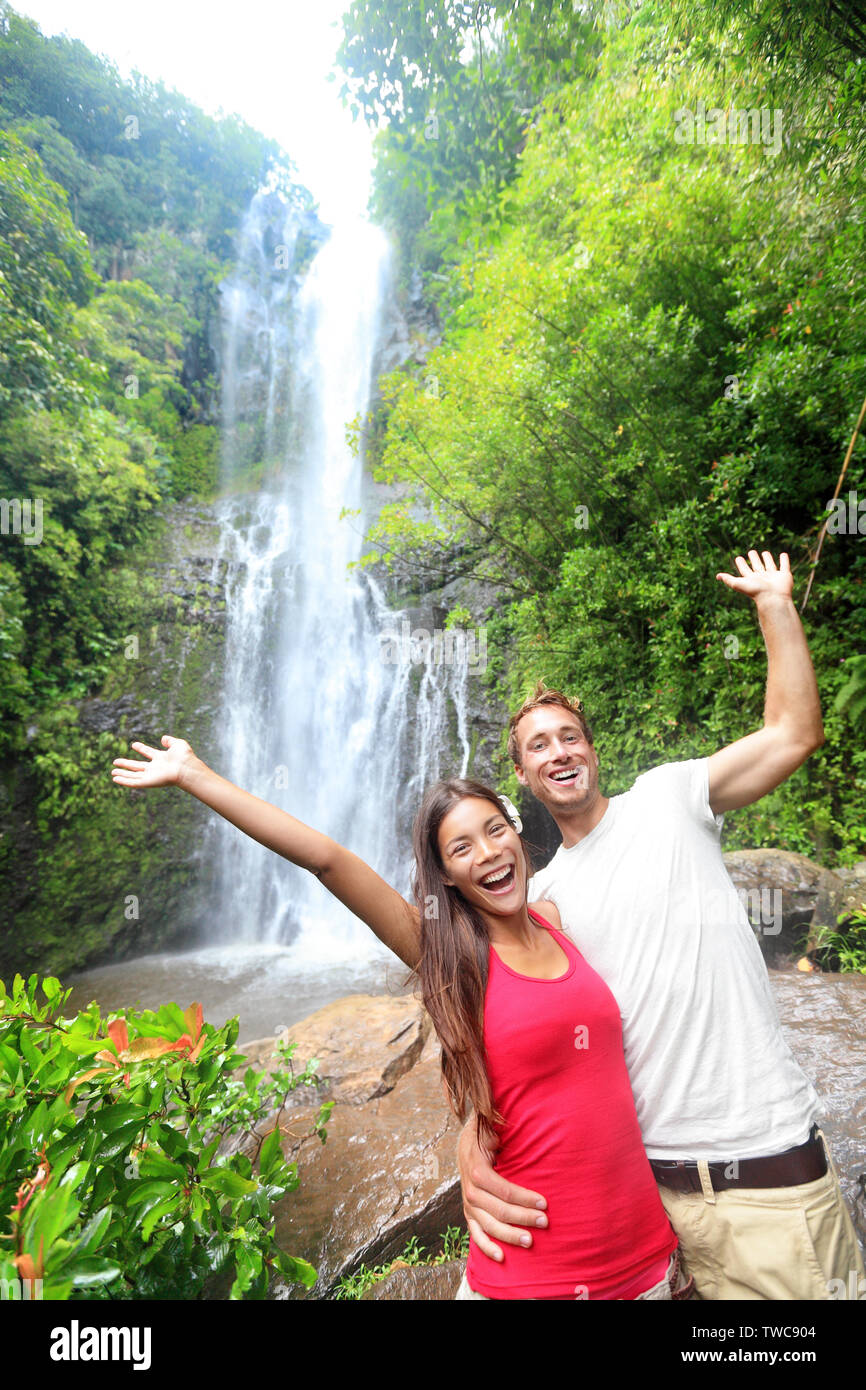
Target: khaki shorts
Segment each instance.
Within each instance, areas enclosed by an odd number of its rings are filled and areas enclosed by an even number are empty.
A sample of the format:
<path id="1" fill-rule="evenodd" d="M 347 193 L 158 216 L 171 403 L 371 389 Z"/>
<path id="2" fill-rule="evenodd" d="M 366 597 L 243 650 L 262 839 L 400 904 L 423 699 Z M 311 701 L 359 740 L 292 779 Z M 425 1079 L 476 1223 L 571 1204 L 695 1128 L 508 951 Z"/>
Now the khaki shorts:
<path id="1" fill-rule="evenodd" d="M 672 1279 L 675 1269 L 677 1270 L 676 1287 L 678 1291 L 684 1289 L 687 1282 L 687 1277 L 680 1264 L 679 1268 L 675 1253 L 671 1258 L 665 1277 L 655 1285 L 638 1295 L 635 1300 L 662 1300 L 673 1301 L 672 1288 Z M 469 1285 L 464 1274 L 455 1296 L 455 1300 L 475 1300 L 492 1301 L 488 1297 L 473 1290 Z"/>
<path id="2" fill-rule="evenodd" d="M 658 1191 L 678 1239 L 685 1269 L 695 1280 L 697 1296 L 705 1300 L 825 1300 L 866 1296 L 866 1275 L 854 1228 L 844 1200 L 829 1150 L 822 1133 L 828 1160 L 828 1172 L 818 1180 L 795 1187 L 713 1191 L 705 1169 L 703 1193 L 677 1192 L 659 1185 Z"/>

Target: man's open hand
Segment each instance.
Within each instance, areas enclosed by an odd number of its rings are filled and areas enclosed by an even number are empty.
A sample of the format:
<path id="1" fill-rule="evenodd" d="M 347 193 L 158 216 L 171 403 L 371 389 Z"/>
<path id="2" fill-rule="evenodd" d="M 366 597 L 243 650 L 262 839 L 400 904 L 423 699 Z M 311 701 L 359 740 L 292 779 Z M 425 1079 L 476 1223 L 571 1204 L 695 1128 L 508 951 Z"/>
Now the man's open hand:
<path id="1" fill-rule="evenodd" d="M 542 1210 L 546 1205 L 545 1199 L 538 1193 L 511 1183 L 496 1173 L 477 1144 L 474 1123 L 470 1122 L 465 1127 L 459 1140 L 457 1154 L 463 1197 L 464 1212 L 470 1233 L 480 1251 L 498 1262 L 504 1258 L 502 1250 L 489 1237 L 513 1245 L 532 1246 L 532 1236 L 525 1228 L 547 1227 L 548 1221 Z"/>
<path id="2" fill-rule="evenodd" d="M 726 573 L 719 573 L 715 576 L 729 587 L 758 600 L 765 596 L 793 597 L 793 578 L 787 553 L 780 553 L 778 569 L 771 552 L 763 551 L 763 561 L 756 550 L 749 550 L 748 555 L 750 564 L 741 556 L 735 557 L 735 563 L 740 573 L 740 578 Z"/>

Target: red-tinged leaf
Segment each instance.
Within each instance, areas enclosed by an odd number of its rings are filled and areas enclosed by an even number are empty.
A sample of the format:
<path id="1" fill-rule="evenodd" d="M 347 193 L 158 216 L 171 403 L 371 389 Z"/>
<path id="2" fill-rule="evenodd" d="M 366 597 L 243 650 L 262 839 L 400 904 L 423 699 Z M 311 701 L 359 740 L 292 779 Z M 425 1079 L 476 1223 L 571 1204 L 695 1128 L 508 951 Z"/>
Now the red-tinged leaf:
<path id="1" fill-rule="evenodd" d="M 39 1277 L 31 1254 L 24 1253 L 24 1254 L 13 1256 L 12 1261 L 18 1269 L 19 1277 L 23 1280 L 33 1280 Z"/>
<path id="2" fill-rule="evenodd" d="M 129 1045 L 127 1023 L 121 1019 L 115 1020 L 108 1024 L 107 1031 L 110 1038 L 115 1047 L 118 1054 L 126 1051 Z"/>
<path id="3" fill-rule="evenodd" d="M 104 1067 L 98 1067 L 85 1072 L 69 1085 L 64 1093 L 64 1099 L 68 1104 L 76 1088 L 81 1084 L 98 1074 L 110 1072 L 112 1068 Z"/>
<path id="4" fill-rule="evenodd" d="M 189 1056 L 189 1061 L 192 1062 L 196 1061 L 206 1040 L 205 1036 L 201 1036 Z"/>
<path id="5" fill-rule="evenodd" d="M 35 1262 L 30 1254 L 25 1253 L 12 1257 L 12 1261 L 18 1269 L 20 1277 L 24 1280 L 42 1279 L 44 1272 L 44 1235 L 40 1236 L 38 1256 Z M 31 1298 L 33 1293 L 31 1283 Z"/>
<path id="6" fill-rule="evenodd" d="M 152 1059 L 168 1052 L 175 1051 L 178 1045 L 169 1040 L 161 1038 L 147 1037 L 149 1038 L 136 1038 L 121 1055 L 121 1060 L 126 1062 Z"/>
<path id="7" fill-rule="evenodd" d="M 203 1012 L 201 1003 L 192 1003 L 184 1013 L 184 1018 L 189 1032 L 193 1041 L 197 1041 L 200 1037 L 203 1021 Z"/>
<path id="8" fill-rule="evenodd" d="M 105 1049 L 95 1054 L 96 1059 L 108 1062 L 117 1067 L 120 1065 L 116 1054 Z"/>

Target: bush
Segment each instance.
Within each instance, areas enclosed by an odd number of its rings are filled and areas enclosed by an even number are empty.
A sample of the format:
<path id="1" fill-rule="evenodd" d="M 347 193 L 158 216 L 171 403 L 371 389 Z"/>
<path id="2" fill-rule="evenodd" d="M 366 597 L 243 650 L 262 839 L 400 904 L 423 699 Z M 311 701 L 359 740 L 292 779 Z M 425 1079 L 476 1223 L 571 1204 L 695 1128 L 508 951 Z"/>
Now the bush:
<path id="1" fill-rule="evenodd" d="M 48 1299 L 194 1299 L 215 1276 L 232 1276 L 230 1298 L 265 1298 L 271 1274 L 310 1287 L 317 1277 L 311 1264 L 282 1252 L 274 1239 L 273 1202 L 298 1186 L 297 1166 L 284 1160 L 280 1143 L 282 1109 L 293 1089 L 316 1085 L 315 1061 L 296 1074 L 292 1065 L 293 1044 L 279 1046 L 284 1063 L 270 1076 L 247 1069 L 242 1082 L 231 1075 L 245 1058 L 234 1050 L 239 1020 L 231 1019 L 219 1029 L 203 1023 L 200 1003 L 183 1011 L 172 1002 L 155 1011 L 125 1011 L 104 1024 L 95 1002 L 70 1020 L 60 1015 L 68 994 L 52 976 L 39 983 L 35 974 L 26 982 L 17 974 L 10 995 L 0 981 L 0 1255 L 0 1289 Z M 218 1158 L 219 1142 L 229 1133 L 251 1134 L 257 1121 L 278 1112 L 253 1161 L 242 1153 Z M 321 1106 L 312 1130 L 324 1141 L 332 1102 Z"/>
<path id="2" fill-rule="evenodd" d="M 420 1245 L 416 1236 L 410 1238 L 401 1254 L 397 1259 L 380 1266 L 368 1266 L 362 1263 L 356 1271 L 340 1280 L 335 1289 L 333 1296 L 334 1300 L 361 1300 L 369 1288 L 383 1279 L 396 1268 L 403 1267 L 412 1267 L 420 1265 L 437 1265 L 454 1260 L 467 1259 L 469 1248 L 469 1233 L 458 1226 L 449 1226 L 441 1236 L 442 1250 L 434 1256 L 427 1255 L 426 1247 Z"/>
<path id="3" fill-rule="evenodd" d="M 815 938 L 814 948 L 807 954 L 823 971 L 866 974 L 866 903 L 860 908 L 851 913 L 839 915 L 836 928 L 820 927 Z"/>

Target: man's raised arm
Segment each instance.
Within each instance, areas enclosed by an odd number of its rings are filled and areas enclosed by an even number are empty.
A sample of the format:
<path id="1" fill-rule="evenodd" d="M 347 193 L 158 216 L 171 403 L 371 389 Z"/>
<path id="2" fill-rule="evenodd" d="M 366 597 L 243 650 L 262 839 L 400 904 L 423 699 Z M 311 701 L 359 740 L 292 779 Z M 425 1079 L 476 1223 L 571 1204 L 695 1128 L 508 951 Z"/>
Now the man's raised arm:
<path id="1" fill-rule="evenodd" d="M 716 578 L 754 599 L 768 655 L 768 668 L 763 727 L 713 754 L 708 760 L 710 806 L 715 814 L 752 804 L 780 784 L 825 741 L 816 679 L 803 628 L 793 601 L 793 581 L 787 554 L 781 554 L 778 569 L 771 553 L 763 551 L 763 561 L 755 550 L 749 551 L 749 565 L 740 555 L 735 558 L 740 577 L 719 573 Z"/>
<path id="2" fill-rule="evenodd" d="M 481 1252 L 497 1261 L 503 1260 L 503 1253 L 490 1237 L 506 1244 L 532 1246 L 532 1236 L 524 1227 L 546 1227 L 548 1223 L 544 1210 L 547 1201 L 539 1194 L 511 1183 L 496 1173 L 477 1143 L 474 1119 L 470 1119 L 463 1129 L 458 1143 L 457 1158 L 461 1181 L 464 1211 L 470 1233 Z"/>

